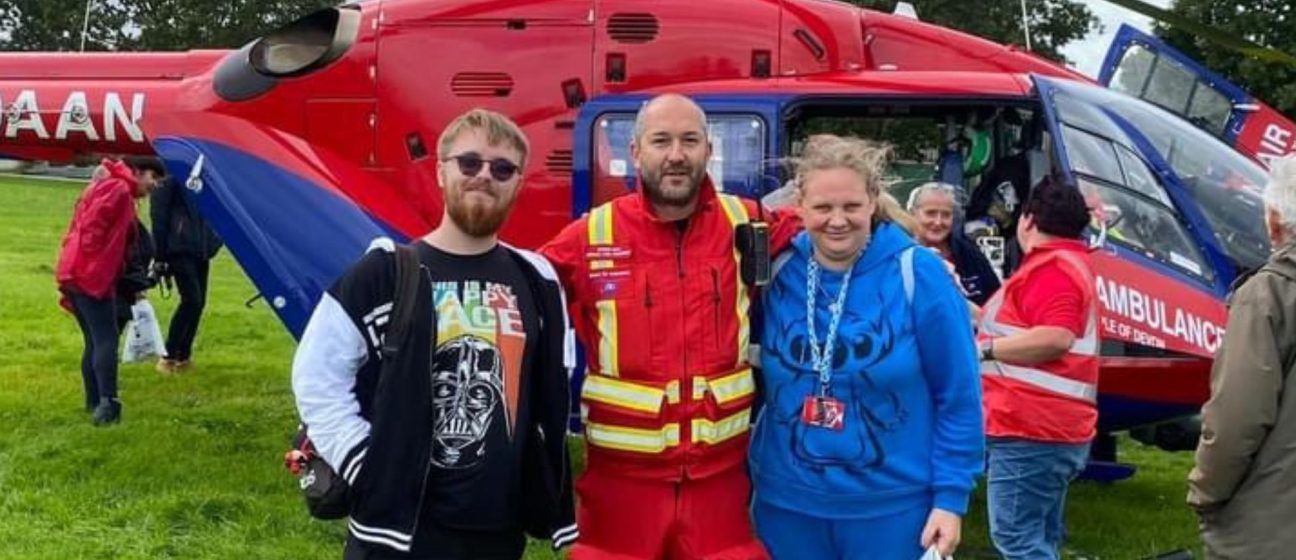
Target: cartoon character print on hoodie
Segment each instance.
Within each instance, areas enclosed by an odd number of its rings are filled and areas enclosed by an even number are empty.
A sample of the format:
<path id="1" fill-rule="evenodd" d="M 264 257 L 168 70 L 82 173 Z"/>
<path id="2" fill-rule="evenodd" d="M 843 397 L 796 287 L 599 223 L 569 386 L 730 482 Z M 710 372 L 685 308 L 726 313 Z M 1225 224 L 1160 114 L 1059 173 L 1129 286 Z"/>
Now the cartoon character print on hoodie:
<path id="1" fill-rule="evenodd" d="M 875 467 L 886 459 L 886 450 L 876 432 L 889 432 L 905 422 L 905 408 L 894 391 L 879 388 L 868 370 L 893 352 L 895 327 L 882 316 L 867 318 L 858 311 L 847 309 L 842 316 L 832 360 L 833 371 L 859 372 L 857 376 L 834 382 L 827 395 L 845 403 L 845 425 L 855 425 L 862 429 L 851 430 L 848 437 L 842 437 L 833 430 L 815 428 L 801 420 L 802 408 L 796 405 L 819 391 L 819 373 L 815 371 L 806 330 L 805 314 L 793 315 L 787 323 L 781 323 L 772 343 L 792 350 L 778 356 L 782 366 L 793 374 L 793 380 L 769 388 L 775 392 L 775 410 L 769 411 L 777 422 L 791 427 L 792 440 L 789 444 L 793 455 L 806 467 L 811 469 L 840 468 L 853 472 L 862 472 Z M 840 282 L 840 276 L 830 293 L 820 285 L 817 301 L 832 301 Z M 827 331 L 826 324 L 819 324 L 816 329 L 821 345 Z"/>
<path id="2" fill-rule="evenodd" d="M 818 376 L 811 363 L 806 314 L 807 266 L 812 253 L 810 237 L 804 233 L 795 238 L 764 295 L 761 355 L 764 406 L 754 428 L 750 449 L 751 469 L 757 500 L 778 507 L 823 518 L 874 518 L 935 506 L 961 515 L 983 461 L 980 379 L 966 303 L 938 256 L 927 250 L 912 249 L 913 299 L 907 297 L 902 276 L 902 255 L 916 244 L 895 225 L 884 222 L 875 228 L 870 242 L 854 265 L 833 354 L 830 395 L 844 405 L 841 429 L 807 424 L 801 416 L 807 399 L 819 391 Z M 830 320 L 829 305 L 836 300 L 845 274 L 821 269 L 815 299 L 815 335 L 823 345 Z"/>
<path id="3" fill-rule="evenodd" d="M 907 325 L 894 325 L 890 317 L 878 315 L 884 304 L 876 293 L 874 304 L 858 308 L 848 306 L 841 319 L 833 353 L 833 371 L 859 373 L 834 380 L 827 395 L 845 403 L 845 425 L 859 427 L 843 434 L 809 425 L 801 420 L 804 397 L 818 393 L 819 380 L 813 364 L 804 313 L 781 316 L 772 344 L 790 351 L 777 355 L 782 367 L 793 374 L 792 380 L 770 388 L 775 394 L 775 409 L 770 411 L 778 422 L 791 428 L 790 450 L 803 466 L 812 469 L 839 468 L 858 473 L 879 466 L 886 459 L 886 451 L 878 432 L 892 431 L 905 421 L 906 411 L 897 393 L 880 387 L 873 379 L 869 369 L 887 358 L 894 348 L 896 329 L 907 329 Z M 830 281 L 822 270 L 817 302 L 832 302 L 840 288 L 841 275 Z M 821 316 L 815 331 L 821 344 L 825 344 L 827 320 Z M 816 315 L 825 315 L 820 305 Z"/>

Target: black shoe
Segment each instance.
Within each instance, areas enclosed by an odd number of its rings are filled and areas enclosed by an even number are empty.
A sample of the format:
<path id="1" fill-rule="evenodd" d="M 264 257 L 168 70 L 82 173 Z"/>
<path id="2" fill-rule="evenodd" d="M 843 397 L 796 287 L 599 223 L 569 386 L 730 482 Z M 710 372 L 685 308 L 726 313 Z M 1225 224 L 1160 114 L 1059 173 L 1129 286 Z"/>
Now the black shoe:
<path id="1" fill-rule="evenodd" d="M 93 411 L 93 423 L 97 426 L 119 423 L 121 414 L 121 404 L 119 400 L 115 399 L 102 399 L 100 403 Z"/>

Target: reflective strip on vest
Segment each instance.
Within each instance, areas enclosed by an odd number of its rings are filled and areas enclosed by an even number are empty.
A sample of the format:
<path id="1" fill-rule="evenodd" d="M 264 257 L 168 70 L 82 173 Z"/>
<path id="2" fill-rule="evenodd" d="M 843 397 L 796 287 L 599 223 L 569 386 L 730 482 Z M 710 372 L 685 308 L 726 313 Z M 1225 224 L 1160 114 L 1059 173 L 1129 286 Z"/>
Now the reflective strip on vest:
<path id="1" fill-rule="evenodd" d="M 708 390 L 712 393 L 717 403 L 723 405 L 754 393 L 755 383 L 751 368 L 744 368 L 734 373 L 710 380 L 701 376 L 692 377 L 692 396 L 695 401 L 702 400 Z"/>
<path id="2" fill-rule="evenodd" d="M 1098 390 L 1096 385 L 1059 375 L 1033 367 L 1010 364 L 999 361 L 982 362 L 981 369 L 983 376 L 1001 376 L 1061 395 L 1088 402 L 1096 402 Z M 993 337 L 1009 336 L 1025 332 L 1029 329 L 999 322 L 998 317 L 1004 302 L 1004 290 L 1000 289 L 987 303 L 984 309 L 980 331 Z M 1097 332 L 1098 319 L 1096 306 L 1091 305 L 1085 319 L 1086 324 L 1084 336 L 1074 340 L 1068 351 L 1071 355 L 1094 359 L 1099 355 L 1099 338 Z M 1080 271 L 1086 270 L 1081 263 L 1077 263 L 1072 255 L 1060 251 L 1055 257 L 1066 262 Z"/>
<path id="3" fill-rule="evenodd" d="M 597 326 L 599 333 L 599 359 L 600 373 L 615 377 L 619 374 L 618 344 L 617 339 L 618 334 L 616 300 L 603 300 L 596 303 L 598 314 L 598 321 Z"/>
<path id="4" fill-rule="evenodd" d="M 1057 375 L 1041 370 L 1023 366 L 1018 366 L 996 361 L 982 362 L 982 374 L 986 376 L 1000 376 L 1015 380 L 1065 396 L 1088 402 L 1096 402 L 1098 388 L 1094 385 Z"/>
<path id="5" fill-rule="evenodd" d="M 588 239 L 590 245 L 610 245 L 613 241 L 612 214 L 612 208 L 610 204 L 604 204 L 590 211 L 587 221 Z"/>
<path id="6" fill-rule="evenodd" d="M 583 399 L 656 415 L 660 411 L 663 398 L 672 404 L 678 404 L 680 397 L 679 384 L 676 380 L 668 384 L 665 389 L 621 380 L 602 375 L 592 374 L 586 377 L 581 393 Z"/>
<path id="7" fill-rule="evenodd" d="M 707 419 L 693 419 L 691 424 L 693 441 L 714 445 L 733 438 L 747 432 L 750 427 L 750 410 L 744 410 L 717 421 L 713 422 Z"/>
<path id="8" fill-rule="evenodd" d="M 738 335 L 736 361 L 734 365 L 740 365 L 746 360 L 750 341 L 749 307 L 750 303 L 746 287 L 741 276 L 741 255 L 735 244 L 734 250 L 736 298 L 735 306 L 738 322 Z M 739 225 L 749 223 L 750 217 L 745 206 L 739 197 L 718 192 L 717 196 L 731 227 L 735 229 Z"/>
<path id="9" fill-rule="evenodd" d="M 622 427 L 586 422 L 585 431 L 588 442 L 595 446 L 624 451 L 654 454 L 660 453 L 668 448 L 679 445 L 680 437 L 679 425 L 674 423 L 668 424 L 657 430 Z"/>
<path id="10" fill-rule="evenodd" d="M 597 314 L 596 326 L 599 338 L 598 347 L 598 361 L 600 373 L 615 377 L 619 375 L 618 326 L 616 300 L 603 300 L 596 302 Z M 613 242 L 612 215 L 612 205 L 604 204 L 592 210 L 587 219 L 588 242 L 590 246 L 608 245 Z M 590 268 L 596 270 L 611 267 L 611 261 L 596 261 L 591 263 Z"/>

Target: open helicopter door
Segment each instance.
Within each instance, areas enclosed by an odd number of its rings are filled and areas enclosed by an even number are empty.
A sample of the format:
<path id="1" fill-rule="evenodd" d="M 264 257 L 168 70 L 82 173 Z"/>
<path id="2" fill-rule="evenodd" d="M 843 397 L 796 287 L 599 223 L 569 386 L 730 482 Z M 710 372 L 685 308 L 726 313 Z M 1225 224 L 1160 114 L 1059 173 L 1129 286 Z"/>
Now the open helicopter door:
<path id="1" fill-rule="evenodd" d="M 1100 83 L 1112 89 L 1150 102 L 1167 109 L 1221 138 L 1227 143 L 1268 168 L 1274 159 L 1296 151 L 1296 124 L 1242 89 L 1166 43 L 1123 23 L 1105 57 L 1099 76 Z"/>
<path id="2" fill-rule="evenodd" d="M 142 124 L 158 155 L 220 236 L 264 298 L 294 337 L 299 337 L 322 292 L 364 253 L 373 238 L 386 235 L 400 242 L 428 230 L 427 224 L 399 200 L 393 189 L 339 157 L 300 138 L 263 125 L 212 113 L 169 113 L 148 117 Z"/>
<path id="3" fill-rule="evenodd" d="M 1146 114 L 1160 111 L 1115 93 L 1075 82 L 1032 76 L 1046 113 L 1056 172 L 1081 189 L 1094 216 L 1094 231 L 1105 225 L 1106 235 L 1091 256 L 1099 308 L 1097 331 L 1100 339 L 1099 436 L 1087 476 L 1111 481 L 1133 475 L 1132 467 L 1115 464 L 1113 432 L 1195 414 L 1208 396 L 1210 360 L 1223 337 L 1226 313 L 1221 301 L 1230 269 L 1206 219 L 1181 179 L 1145 133 L 1128 118 L 1131 103 Z"/>

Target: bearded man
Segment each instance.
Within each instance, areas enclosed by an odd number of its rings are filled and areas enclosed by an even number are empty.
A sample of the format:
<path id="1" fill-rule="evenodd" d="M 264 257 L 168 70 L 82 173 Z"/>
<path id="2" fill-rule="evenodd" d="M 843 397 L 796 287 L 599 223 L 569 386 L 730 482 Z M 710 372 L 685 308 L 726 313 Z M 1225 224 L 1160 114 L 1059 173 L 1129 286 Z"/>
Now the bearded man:
<path id="1" fill-rule="evenodd" d="M 397 284 L 390 241 L 380 242 L 324 294 L 302 335 L 293 366 L 293 386 L 300 415 L 318 452 L 350 485 L 350 519 L 344 559 L 432 558 L 439 559 L 521 558 L 526 534 L 551 540 L 555 549 L 576 540 L 569 462 L 565 442 L 569 397 L 568 377 L 574 354 L 561 289 L 552 266 L 541 256 L 502 244 L 496 235 L 512 211 L 521 183 L 529 145 L 521 130 L 504 115 L 476 108 L 447 125 L 438 143 L 438 177 L 445 202 L 439 227 L 412 244 L 420 265 L 413 323 L 399 353 L 392 354 L 386 342 Z"/>
<path id="2" fill-rule="evenodd" d="M 587 468 L 577 486 L 582 541 L 572 549 L 572 560 L 682 558 L 748 560 L 768 557 L 749 524 L 750 484 L 745 466 L 755 384 L 749 357 L 751 286 L 741 275 L 741 256 L 735 245 L 736 231 L 763 216 L 768 217 L 773 251 L 786 244 L 799 225 L 793 213 L 759 212 L 755 202 L 717 191 L 706 171 L 711 152 L 705 113 L 695 102 L 681 95 L 665 94 L 646 102 L 637 116 L 631 150 L 642 188 L 597 207 L 559 233 L 541 252 L 555 265 L 565 286 L 588 365 L 581 396 L 587 449 Z"/>

